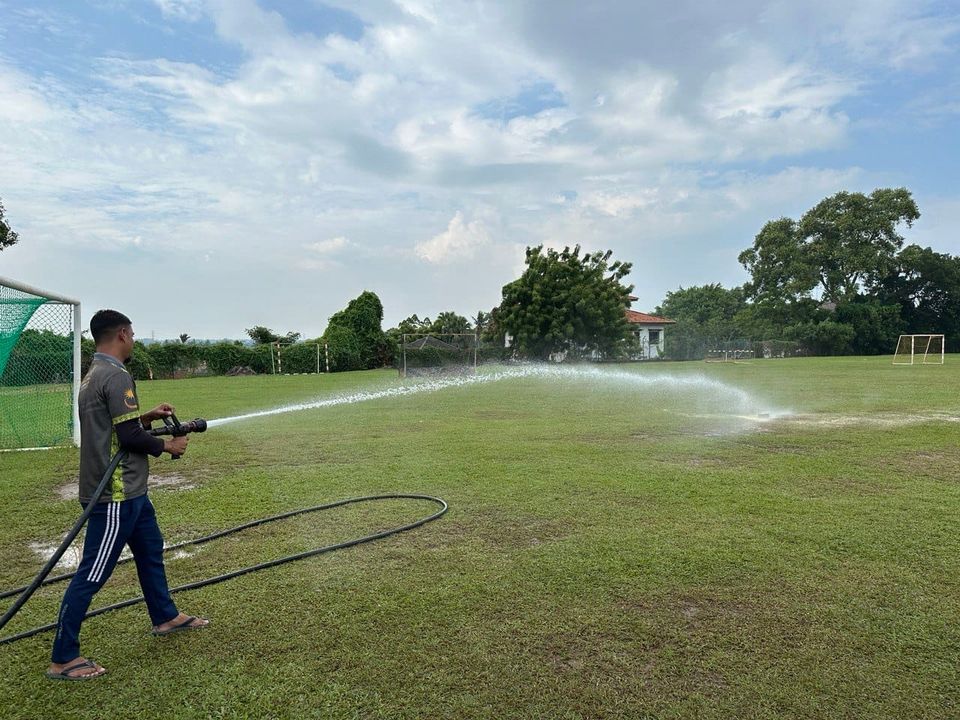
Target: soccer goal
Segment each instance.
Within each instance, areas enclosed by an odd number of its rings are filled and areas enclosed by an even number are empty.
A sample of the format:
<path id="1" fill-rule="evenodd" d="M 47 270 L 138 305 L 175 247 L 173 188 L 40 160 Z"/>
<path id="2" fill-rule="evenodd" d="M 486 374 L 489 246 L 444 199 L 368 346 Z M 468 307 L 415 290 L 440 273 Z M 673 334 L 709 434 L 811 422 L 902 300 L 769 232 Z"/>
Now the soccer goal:
<path id="1" fill-rule="evenodd" d="M 403 334 L 401 345 L 401 360 L 399 367 L 401 377 L 428 377 L 445 375 L 472 374 L 476 372 L 478 352 L 478 339 L 476 333 L 457 333 L 455 334 Z"/>
<path id="2" fill-rule="evenodd" d="M 735 339 L 737 340 L 715 341 L 709 345 L 704 358 L 706 362 L 737 362 L 754 358 L 754 353 L 753 344 L 750 340 L 744 339 Z"/>
<path id="3" fill-rule="evenodd" d="M 77 401 L 80 383 L 80 366 L 81 313 L 79 301 L 0 277 L 0 450 L 37 449 L 80 443 Z"/>
<path id="4" fill-rule="evenodd" d="M 329 372 L 329 360 L 326 346 L 318 343 L 271 343 L 271 362 L 273 374 L 307 374 L 320 373 L 324 371 Z"/>
<path id="5" fill-rule="evenodd" d="M 915 334 L 913 335 L 900 335 L 893 360 L 894 365 L 934 364 L 939 365 L 944 364 L 945 351 L 944 334 Z"/>

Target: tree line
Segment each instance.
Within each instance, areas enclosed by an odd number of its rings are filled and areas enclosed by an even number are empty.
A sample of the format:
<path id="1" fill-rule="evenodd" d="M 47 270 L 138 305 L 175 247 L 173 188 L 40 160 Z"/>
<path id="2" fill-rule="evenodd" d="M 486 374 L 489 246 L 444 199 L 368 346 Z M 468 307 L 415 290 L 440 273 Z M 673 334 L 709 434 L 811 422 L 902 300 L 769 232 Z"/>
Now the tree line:
<path id="1" fill-rule="evenodd" d="M 726 288 L 717 283 L 671 290 L 653 312 L 677 322 L 666 331 L 665 356 L 674 359 L 699 359 L 712 347 L 735 341 L 792 342 L 811 354 L 877 354 L 893 352 L 898 334 L 943 333 L 949 348 L 960 342 L 960 258 L 905 242 L 900 232 L 920 218 L 920 211 L 906 187 L 864 193 L 840 192 L 821 201 L 798 219 L 783 217 L 766 223 L 738 259 L 751 278 L 741 286 Z M 638 339 L 625 315 L 634 286 L 624 283 L 632 264 L 613 260 L 611 250 L 583 254 L 579 246 L 561 250 L 528 246 L 522 275 L 502 288 L 500 304 L 469 319 L 449 310 L 432 319 L 413 314 L 391 329 L 382 330 L 383 306 L 376 293 L 365 291 L 331 316 L 321 337 L 304 339 L 298 331 L 281 334 L 261 325 L 246 329 L 253 346 L 238 341 L 207 344 L 191 343 L 186 332 L 176 341 L 146 346 L 137 342 L 130 365 L 135 377 L 170 377 L 186 371 L 222 374 L 239 366 L 261 373 L 273 372 L 272 344 L 283 344 L 285 371 L 304 372 L 316 369 L 316 343 L 325 346 L 323 365 L 333 371 L 373 369 L 398 364 L 405 335 L 476 333 L 488 359 L 523 358 L 543 360 L 553 356 L 617 359 L 631 355 Z M 35 352 L 39 342 L 51 338 L 26 333 L 21 353 Z M 7 246 L 18 239 L 4 222 L 0 205 L 0 228 Z M 93 353 L 92 341 L 82 343 L 85 363 Z"/>

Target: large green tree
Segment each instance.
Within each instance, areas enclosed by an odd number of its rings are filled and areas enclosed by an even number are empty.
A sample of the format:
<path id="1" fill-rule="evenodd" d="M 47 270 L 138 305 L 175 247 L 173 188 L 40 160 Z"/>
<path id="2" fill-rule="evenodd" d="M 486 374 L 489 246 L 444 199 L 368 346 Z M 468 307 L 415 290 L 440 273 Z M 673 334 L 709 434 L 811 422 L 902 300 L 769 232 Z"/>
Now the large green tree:
<path id="1" fill-rule="evenodd" d="M 739 332 L 734 319 L 746 306 L 741 288 L 726 289 L 720 283 L 700 286 L 682 287 L 675 291 L 668 291 L 662 304 L 656 307 L 655 313 L 676 321 L 693 324 L 712 331 L 715 336 L 736 337 Z"/>
<path id="2" fill-rule="evenodd" d="M 909 227 L 921 215 L 907 188 L 875 189 L 871 194 L 840 192 L 823 200 L 804 214 L 798 222 L 785 217 L 767 223 L 756 237 L 753 246 L 740 254 L 739 261 L 751 273 L 751 281 L 744 286 L 748 296 L 756 302 L 782 308 L 808 300 L 815 289 L 819 289 L 821 300 L 835 303 L 852 302 L 862 291 L 874 289 L 895 265 L 896 254 L 905 242 L 898 229 L 903 225 Z"/>
<path id="3" fill-rule="evenodd" d="M 747 307 L 740 287 L 728 289 L 719 284 L 710 284 L 669 291 L 661 304 L 655 308 L 654 313 L 676 321 L 668 330 L 665 346 L 666 355 L 673 359 L 687 359 L 703 357 L 706 351 L 720 347 L 725 342 L 750 336 L 740 321 Z"/>
<path id="4" fill-rule="evenodd" d="M 382 366 L 388 359 L 390 354 L 387 350 L 386 338 L 381 325 L 383 317 L 383 306 L 377 295 L 369 291 L 365 291 L 348 303 L 347 307 L 331 316 L 322 340 L 328 343 L 331 354 L 339 353 L 338 346 L 345 349 L 343 364 L 352 366 L 338 369 L 369 369 Z"/>
<path id="5" fill-rule="evenodd" d="M 0 251 L 15 244 L 19 238 L 18 234 L 14 232 L 4 217 L 4 208 L 1 201 L 0 204 Z"/>
<path id="6" fill-rule="evenodd" d="M 526 269 L 520 278 L 503 287 L 497 320 L 501 330 L 513 337 L 514 346 L 518 352 L 533 358 L 545 359 L 553 352 L 587 353 L 594 351 L 615 355 L 621 350 L 630 330 L 624 313 L 630 303 L 629 296 L 634 286 L 620 283 L 630 272 L 631 264 L 619 261 L 610 263 L 612 251 L 581 254 L 579 246 L 558 251 L 539 246 L 526 249 Z"/>

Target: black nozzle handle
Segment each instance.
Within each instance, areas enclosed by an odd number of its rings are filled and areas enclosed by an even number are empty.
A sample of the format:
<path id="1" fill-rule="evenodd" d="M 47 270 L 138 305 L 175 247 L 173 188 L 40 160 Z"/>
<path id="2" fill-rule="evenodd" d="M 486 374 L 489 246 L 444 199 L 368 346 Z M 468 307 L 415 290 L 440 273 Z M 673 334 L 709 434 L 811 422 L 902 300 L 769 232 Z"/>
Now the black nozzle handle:
<path id="1" fill-rule="evenodd" d="M 174 414 L 168 417 L 163 417 L 164 427 L 150 429 L 148 432 L 155 436 L 161 436 L 168 435 L 174 437 L 179 437 L 184 436 L 190 433 L 201 432 L 205 432 L 207 428 L 207 421 L 201 418 L 197 418 L 182 424 Z M 181 455 L 172 455 L 172 459 L 179 459 Z"/>

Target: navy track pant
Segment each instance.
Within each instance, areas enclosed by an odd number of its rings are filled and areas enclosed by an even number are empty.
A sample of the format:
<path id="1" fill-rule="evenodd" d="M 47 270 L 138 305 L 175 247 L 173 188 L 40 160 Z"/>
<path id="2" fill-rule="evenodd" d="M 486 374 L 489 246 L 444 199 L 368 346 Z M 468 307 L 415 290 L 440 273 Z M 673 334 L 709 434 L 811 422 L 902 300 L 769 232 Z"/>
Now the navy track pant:
<path id="1" fill-rule="evenodd" d="M 109 578 L 125 545 L 129 546 L 134 558 L 140 583 L 152 623 L 158 625 L 169 621 L 178 615 L 178 611 L 169 593 L 163 562 L 163 539 L 157 522 L 154 508 L 147 495 L 118 502 L 98 503 L 88 521 L 81 562 L 65 593 L 58 616 L 58 622 L 51 660 L 56 663 L 65 663 L 80 655 L 79 635 L 81 624 L 93 597 Z"/>

